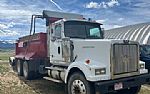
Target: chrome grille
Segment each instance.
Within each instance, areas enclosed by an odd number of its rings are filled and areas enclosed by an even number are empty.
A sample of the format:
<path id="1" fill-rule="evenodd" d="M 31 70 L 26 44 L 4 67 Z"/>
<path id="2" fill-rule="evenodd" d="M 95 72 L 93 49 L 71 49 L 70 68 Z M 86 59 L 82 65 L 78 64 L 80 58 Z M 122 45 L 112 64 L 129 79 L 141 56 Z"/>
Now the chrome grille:
<path id="1" fill-rule="evenodd" d="M 113 47 L 113 57 L 114 55 L 113 60 L 113 67 L 114 75 L 119 75 L 128 73 L 137 72 L 138 70 L 138 45 L 134 44 L 114 44 Z"/>

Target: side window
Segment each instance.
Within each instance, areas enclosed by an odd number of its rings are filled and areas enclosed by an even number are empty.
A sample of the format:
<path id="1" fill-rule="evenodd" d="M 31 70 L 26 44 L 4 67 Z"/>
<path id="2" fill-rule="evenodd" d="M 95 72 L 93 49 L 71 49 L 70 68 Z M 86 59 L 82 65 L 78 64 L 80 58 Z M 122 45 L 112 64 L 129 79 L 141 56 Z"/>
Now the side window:
<path id="1" fill-rule="evenodd" d="M 61 28 L 62 28 L 61 24 L 57 25 L 55 27 L 55 37 L 60 38 L 61 38 Z"/>
<path id="2" fill-rule="evenodd" d="M 91 28 L 90 31 L 90 36 L 95 36 L 100 37 L 100 32 L 99 28 Z"/>

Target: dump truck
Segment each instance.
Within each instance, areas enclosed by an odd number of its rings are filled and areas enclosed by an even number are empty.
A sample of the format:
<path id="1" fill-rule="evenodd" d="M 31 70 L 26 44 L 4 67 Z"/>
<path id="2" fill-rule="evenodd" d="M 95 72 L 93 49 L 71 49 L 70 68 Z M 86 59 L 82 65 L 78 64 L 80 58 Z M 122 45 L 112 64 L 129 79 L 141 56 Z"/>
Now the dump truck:
<path id="1" fill-rule="evenodd" d="M 101 27 L 102 24 L 98 23 L 94 21 L 85 19 L 83 15 L 71 13 L 67 13 L 59 12 L 44 10 L 42 15 L 32 15 L 31 24 L 30 34 L 26 36 L 19 38 L 16 42 L 16 53 L 14 57 L 10 57 L 10 63 L 13 68 L 16 67 L 16 72 L 21 76 L 28 80 L 35 79 L 38 75 L 42 75 L 44 79 L 59 83 L 65 84 L 66 88 L 66 93 L 71 94 L 93 94 L 98 93 L 102 94 L 109 93 L 136 94 L 139 92 L 141 85 L 146 84 L 150 82 L 150 75 L 145 67 L 145 63 L 139 61 L 139 43 L 134 41 L 125 40 L 109 39 L 104 39 L 104 31 Z M 45 32 L 36 33 L 36 19 L 46 19 Z"/>

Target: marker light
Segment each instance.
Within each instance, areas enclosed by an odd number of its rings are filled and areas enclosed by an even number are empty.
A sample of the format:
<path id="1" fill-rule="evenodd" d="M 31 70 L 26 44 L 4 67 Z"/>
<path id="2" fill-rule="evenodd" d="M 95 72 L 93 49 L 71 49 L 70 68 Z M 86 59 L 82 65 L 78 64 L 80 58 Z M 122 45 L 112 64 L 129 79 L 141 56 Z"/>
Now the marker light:
<path id="1" fill-rule="evenodd" d="M 86 64 L 90 64 L 90 60 L 86 60 L 86 62 L 85 60 Z"/>

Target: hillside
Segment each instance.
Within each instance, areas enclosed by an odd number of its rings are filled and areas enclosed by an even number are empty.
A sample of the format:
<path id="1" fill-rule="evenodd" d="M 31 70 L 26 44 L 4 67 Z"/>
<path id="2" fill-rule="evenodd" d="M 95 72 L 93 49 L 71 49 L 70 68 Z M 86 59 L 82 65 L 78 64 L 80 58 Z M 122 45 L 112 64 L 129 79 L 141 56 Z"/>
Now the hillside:
<path id="1" fill-rule="evenodd" d="M 15 47 L 15 43 L 9 42 L 11 41 L 0 41 L 0 49 L 14 49 Z"/>

